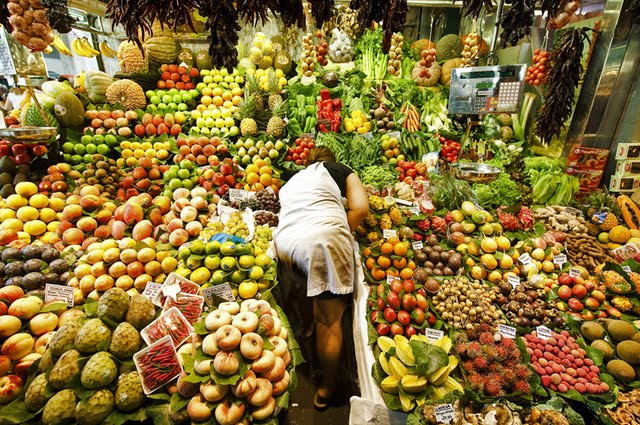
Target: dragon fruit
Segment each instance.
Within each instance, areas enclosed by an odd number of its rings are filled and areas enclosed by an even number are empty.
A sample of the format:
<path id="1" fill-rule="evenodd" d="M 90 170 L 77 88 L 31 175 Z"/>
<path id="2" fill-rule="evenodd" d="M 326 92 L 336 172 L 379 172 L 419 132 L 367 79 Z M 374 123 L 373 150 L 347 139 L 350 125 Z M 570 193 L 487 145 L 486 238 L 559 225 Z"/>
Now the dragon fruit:
<path id="1" fill-rule="evenodd" d="M 520 224 L 517 217 L 514 215 L 505 211 L 509 207 L 505 206 L 501 206 L 496 210 L 499 221 L 505 231 L 516 231 L 520 229 Z"/>
<path id="2" fill-rule="evenodd" d="M 528 208 L 523 206 L 518 213 L 517 219 L 519 223 L 523 230 L 527 231 L 533 227 L 535 220 L 533 211 Z"/>
<path id="3" fill-rule="evenodd" d="M 449 210 L 444 217 L 447 224 L 448 224 L 454 221 L 454 217 L 452 213 Z"/>
<path id="4" fill-rule="evenodd" d="M 431 225 L 434 231 L 435 232 L 439 234 L 445 234 L 447 230 L 447 223 L 445 219 L 441 217 L 435 216 L 433 216 L 431 221 Z"/>
<path id="5" fill-rule="evenodd" d="M 427 218 L 426 218 L 422 220 L 418 220 L 416 223 L 417 227 L 423 232 L 425 232 L 429 230 L 431 224 L 429 219 Z"/>

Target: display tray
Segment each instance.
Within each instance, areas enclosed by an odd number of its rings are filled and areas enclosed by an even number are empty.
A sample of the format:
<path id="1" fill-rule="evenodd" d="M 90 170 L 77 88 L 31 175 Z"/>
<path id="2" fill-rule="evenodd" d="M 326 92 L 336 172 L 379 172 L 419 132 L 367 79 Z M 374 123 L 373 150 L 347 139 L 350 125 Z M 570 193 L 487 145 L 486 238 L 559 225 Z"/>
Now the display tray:
<path id="1" fill-rule="evenodd" d="M 481 163 L 457 163 L 451 165 L 457 178 L 474 183 L 488 183 L 496 179 L 502 171 L 499 167 Z"/>
<path id="2" fill-rule="evenodd" d="M 38 145 L 45 145 L 47 146 L 54 142 L 56 138 L 58 129 L 57 127 L 18 127 L 14 128 L 10 128 L 0 129 L 0 137 L 8 140 L 14 143 L 18 143 Z"/>

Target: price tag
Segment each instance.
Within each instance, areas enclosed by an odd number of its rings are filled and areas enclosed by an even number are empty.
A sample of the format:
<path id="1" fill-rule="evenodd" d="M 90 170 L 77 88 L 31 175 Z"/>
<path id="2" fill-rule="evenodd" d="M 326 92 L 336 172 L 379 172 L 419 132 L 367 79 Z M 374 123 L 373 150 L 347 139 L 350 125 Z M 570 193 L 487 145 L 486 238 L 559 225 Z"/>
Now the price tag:
<path id="1" fill-rule="evenodd" d="M 501 324 L 500 324 L 498 328 L 498 331 L 500 335 L 506 338 L 513 339 L 515 339 L 516 335 L 516 328 L 514 327 L 509 326 Z"/>
<path id="2" fill-rule="evenodd" d="M 232 202 L 240 202 L 246 199 L 247 197 L 247 191 L 239 189 L 229 189 L 228 194 L 229 192 L 229 201 Z"/>
<path id="3" fill-rule="evenodd" d="M 164 296 L 167 297 L 175 298 L 177 294 L 182 291 L 181 290 L 180 286 L 178 283 L 174 283 L 169 285 L 164 285 L 161 287 L 161 291 Z"/>
<path id="4" fill-rule="evenodd" d="M 397 237 L 397 231 L 392 229 L 384 229 L 383 232 L 383 238 L 388 239 L 393 237 Z"/>
<path id="5" fill-rule="evenodd" d="M 434 410 L 436 422 L 441 423 L 449 423 L 453 421 L 455 412 L 452 404 L 442 404 L 435 407 L 435 412 Z"/>
<path id="6" fill-rule="evenodd" d="M 583 215 L 582 211 L 572 207 L 566 207 L 564 210 L 564 212 L 578 216 L 582 216 Z"/>
<path id="7" fill-rule="evenodd" d="M 412 246 L 415 252 L 416 251 L 423 249 L 423 242 L 421 241 L 414 241 L 412 242 Z"/>
<path id="8" fill-rule="evenodd" d="M 553 263 L 559 265 L 559 266 L 561 269 L 566 262 L 567 262 L 567 258 L 565 254 L 560 254 L 553 257 Z"/>
<path id="9" fill-rule="evenodd" d="M 425 332 L 426 337 L 433 343 L 434 342 L 444 337 L 444 332 L 441 330 L 431 329 L 427 328 Z"/>
<path id="10" fill-rule="evenodd" d="M 235 301 L 236 299 L 228 282 L 223 284 L 217 285 L 202 290 L 202 293 L 208 305 L 210 306 L 214 305 L 216 297 L 222 299 L 226 301 Z"/>
<path id="11" fill-rule="evenodd" d="M 514 288 L 520 285 L 520 279 L 518 276 L 514 275 L 509 275 L 507 280 L 510 285 Z"/>
<path id="12" fill-rule="evenodd" d="M 64 301 L 68 307 L 74 307 L 74 288 L 69 286 L 61 285 L 50 284 L 46 284 L 45 289 L 45 294 L 44 296 L 45 302 L 54 301 Z"/>
<path id="13" fill-rule="evenodd" d="M 387 276 L 387 284 L 391 284 L 394 280 L 396 280 L 400 281 L 401 279 L 399 277 L 393 276 Z"/>
<path id="14" fill-rule="evenodd" d="M 552 334 L 550 329 L 549 329 L 545 326 L 539 326 L 536 328 L 537 336 L 540 340 L 541 339 L 547 340 L 552 337 Z"/>
<path id="15" fill-rule="evenodd" d="M 523 253 L 518 257 L 518 261 L 525 265 L 531 264 L 532 259 L 528 253 Z"/>
<path id="16" fill-rule="evenodd" d="M 632 273 L 632 271 L 630 267 L 631 266 L 621 266 L 622 270 L 629 274 L 630 273 Z"/>
<path id="17" fill-rule="evenodd" d="M 579 277 L 580 275 L 580 270 L 575 268 L 571 268 L 569 271 L 569 275 L 572 277 Z"/>
<path id="18" fill-rule="evenodd" d="M 405 200 L 399 198 L 395 198 L 397 204 L 408 206 L 411 206 L 413 202 Z"/>
<path id="19" fill-rule="evenodd" d="M 142 296 L 143 296 L 152 301 L 153 301 L 162 288 L 162 284 L 157 283 L 153 282 L 148 282 L 142 294 Z"/>
<path id="20" fill-rule="evenodd" d="M 421 211 L 418 204 L 414 202 L 409 209 L 412 214 L 414 215 L 418 215 L 422 212 Z"/>

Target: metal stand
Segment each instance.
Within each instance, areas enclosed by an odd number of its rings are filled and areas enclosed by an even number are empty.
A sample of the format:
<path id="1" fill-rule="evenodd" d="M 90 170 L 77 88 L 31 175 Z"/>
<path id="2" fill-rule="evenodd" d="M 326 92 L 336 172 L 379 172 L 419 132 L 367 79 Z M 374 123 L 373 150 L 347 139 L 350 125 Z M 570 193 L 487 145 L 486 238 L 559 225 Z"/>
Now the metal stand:
<path id="1" fill-rule="evenodd" d="M 498 37 L 500 26 L 501 17 L 504 7 L 504 0 L 498 0 L 495 22 L 495 26 L 494 31 L 492 35 L 489 54 L 487 57 L 487 65 L 491 66 L 498 64 L 498 59 L 495 53 L 497 45 Z"/>

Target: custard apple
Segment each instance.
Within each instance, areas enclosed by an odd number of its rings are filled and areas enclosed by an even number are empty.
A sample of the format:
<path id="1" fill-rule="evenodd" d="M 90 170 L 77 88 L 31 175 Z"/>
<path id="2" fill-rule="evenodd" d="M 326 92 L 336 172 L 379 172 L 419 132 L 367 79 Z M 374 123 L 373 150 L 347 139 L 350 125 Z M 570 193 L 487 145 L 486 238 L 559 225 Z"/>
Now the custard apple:
<path id="1" fill-rule="evenodd" d="M 43 354 L 38 365 L 37 373 L 43 373 L 51 369 L 54 365 L 53 357 L 51 348 L 48 348 Z"/>
<path id="2" fill-rule="evenodd" d="M 114 394 L 109 390 L 104 389 L 96 391 L 96 392 L 86 400 L 82 400 L 76 405 L 75 416 L 76 422 L 81 425 L 96 425 L 101 424 L 114 409 Z"/>
<path id="3" fill-rule="evenodd" d="M 49 382 L 53 388 L 59 390 L 69 386 L 71 380 L 80 374 L 80 367 L 79 360 L 80 354 L 76 349 L 72 349 L 65 352 L 56 362 L 49 375 Z"/>
<path id="4" fill-rule="evenodd" d="M 129 295 L 121 288 L 114 287 L 108 290 L 102 295 L 98 301 L 97 310 L 97 317 L 108 322 L 118 323 L 122 322 L 126 315 L 129 305 Z"/>
<path id="5" fill-rule="evenodd" d="M 58 329 L 50 341 L 49 346 L 53 355 L 56 356 L 60 356 L 66 351 L 74 347 L 74 341 L 78 333 L 82 326 L 82 322 L 79 320 L 74 320 L 65 323 Z"/>
<path id="6" fill-rule="evenodd" d="M 75 348 L 82 353 L 94 353 L 108 348 L 111 337 L 111 330 L 98 318 L 87 320 L 75 337 Z"/>
<path id="7" fill-rule="evenodd" d="M 51 425 L 60 423 L 64 421 L 67 422 L 75 420 L 75 411 L 77 399 L 74 390 L 66 389 L 59 392 L 49 399 L 44 408 L 41 421 L 43 425 Z"/>
<path id="8" fill-rule="evenodd" d="M 94 389 L 106 386 L 112 383 L 115 379 L 117 375 L 117 368 L 115 363 L 109 354 L 104 351 L 102 351 L 95 354 L 88 360 L 81 373 L 81 384 L 88 389 Z"/>
<path id="9" fill-rule="evenodd" d="M 115 401 L 117 409 L 123 412 L 130 412 L 140 407 L 146 401 L 146 396 L 144 393 L 140 377 L 137 371 L 134 371 L 120 376 L 115 396 Z"/>
<path id="10" fill-rule="evenodd" d="M 132 324 L 136 329 L 141 330 L 154 320 L 155 316 L 155 306 L 150 300 L 143 296 L 137 294 L 132 296 L 128 311 L 126 315 L 126 322 Z"/>
<path id="11" fill-rule="evenodd" d="M 139 332 L 130 324 L 126 322 L 123 322 L 118 325 L 114 331 L 112 336 L 111 343 L 109 347 L 109 351 L 118 358 L 122 360 L 130 358 L 139 350 L 142 343 L 142 339 Z"/>
<path id="12" fill-rule="evenodd" d="M 47 383 L 46 375 L 43 373 L 34 378 L 30 384 L 25 394 L 25 398 L 24 402 L 28 410 L 32 411 L 36 411 L 41 409 L 45 405 L 47 401 L 47 397 L 45 391 Z"/>

